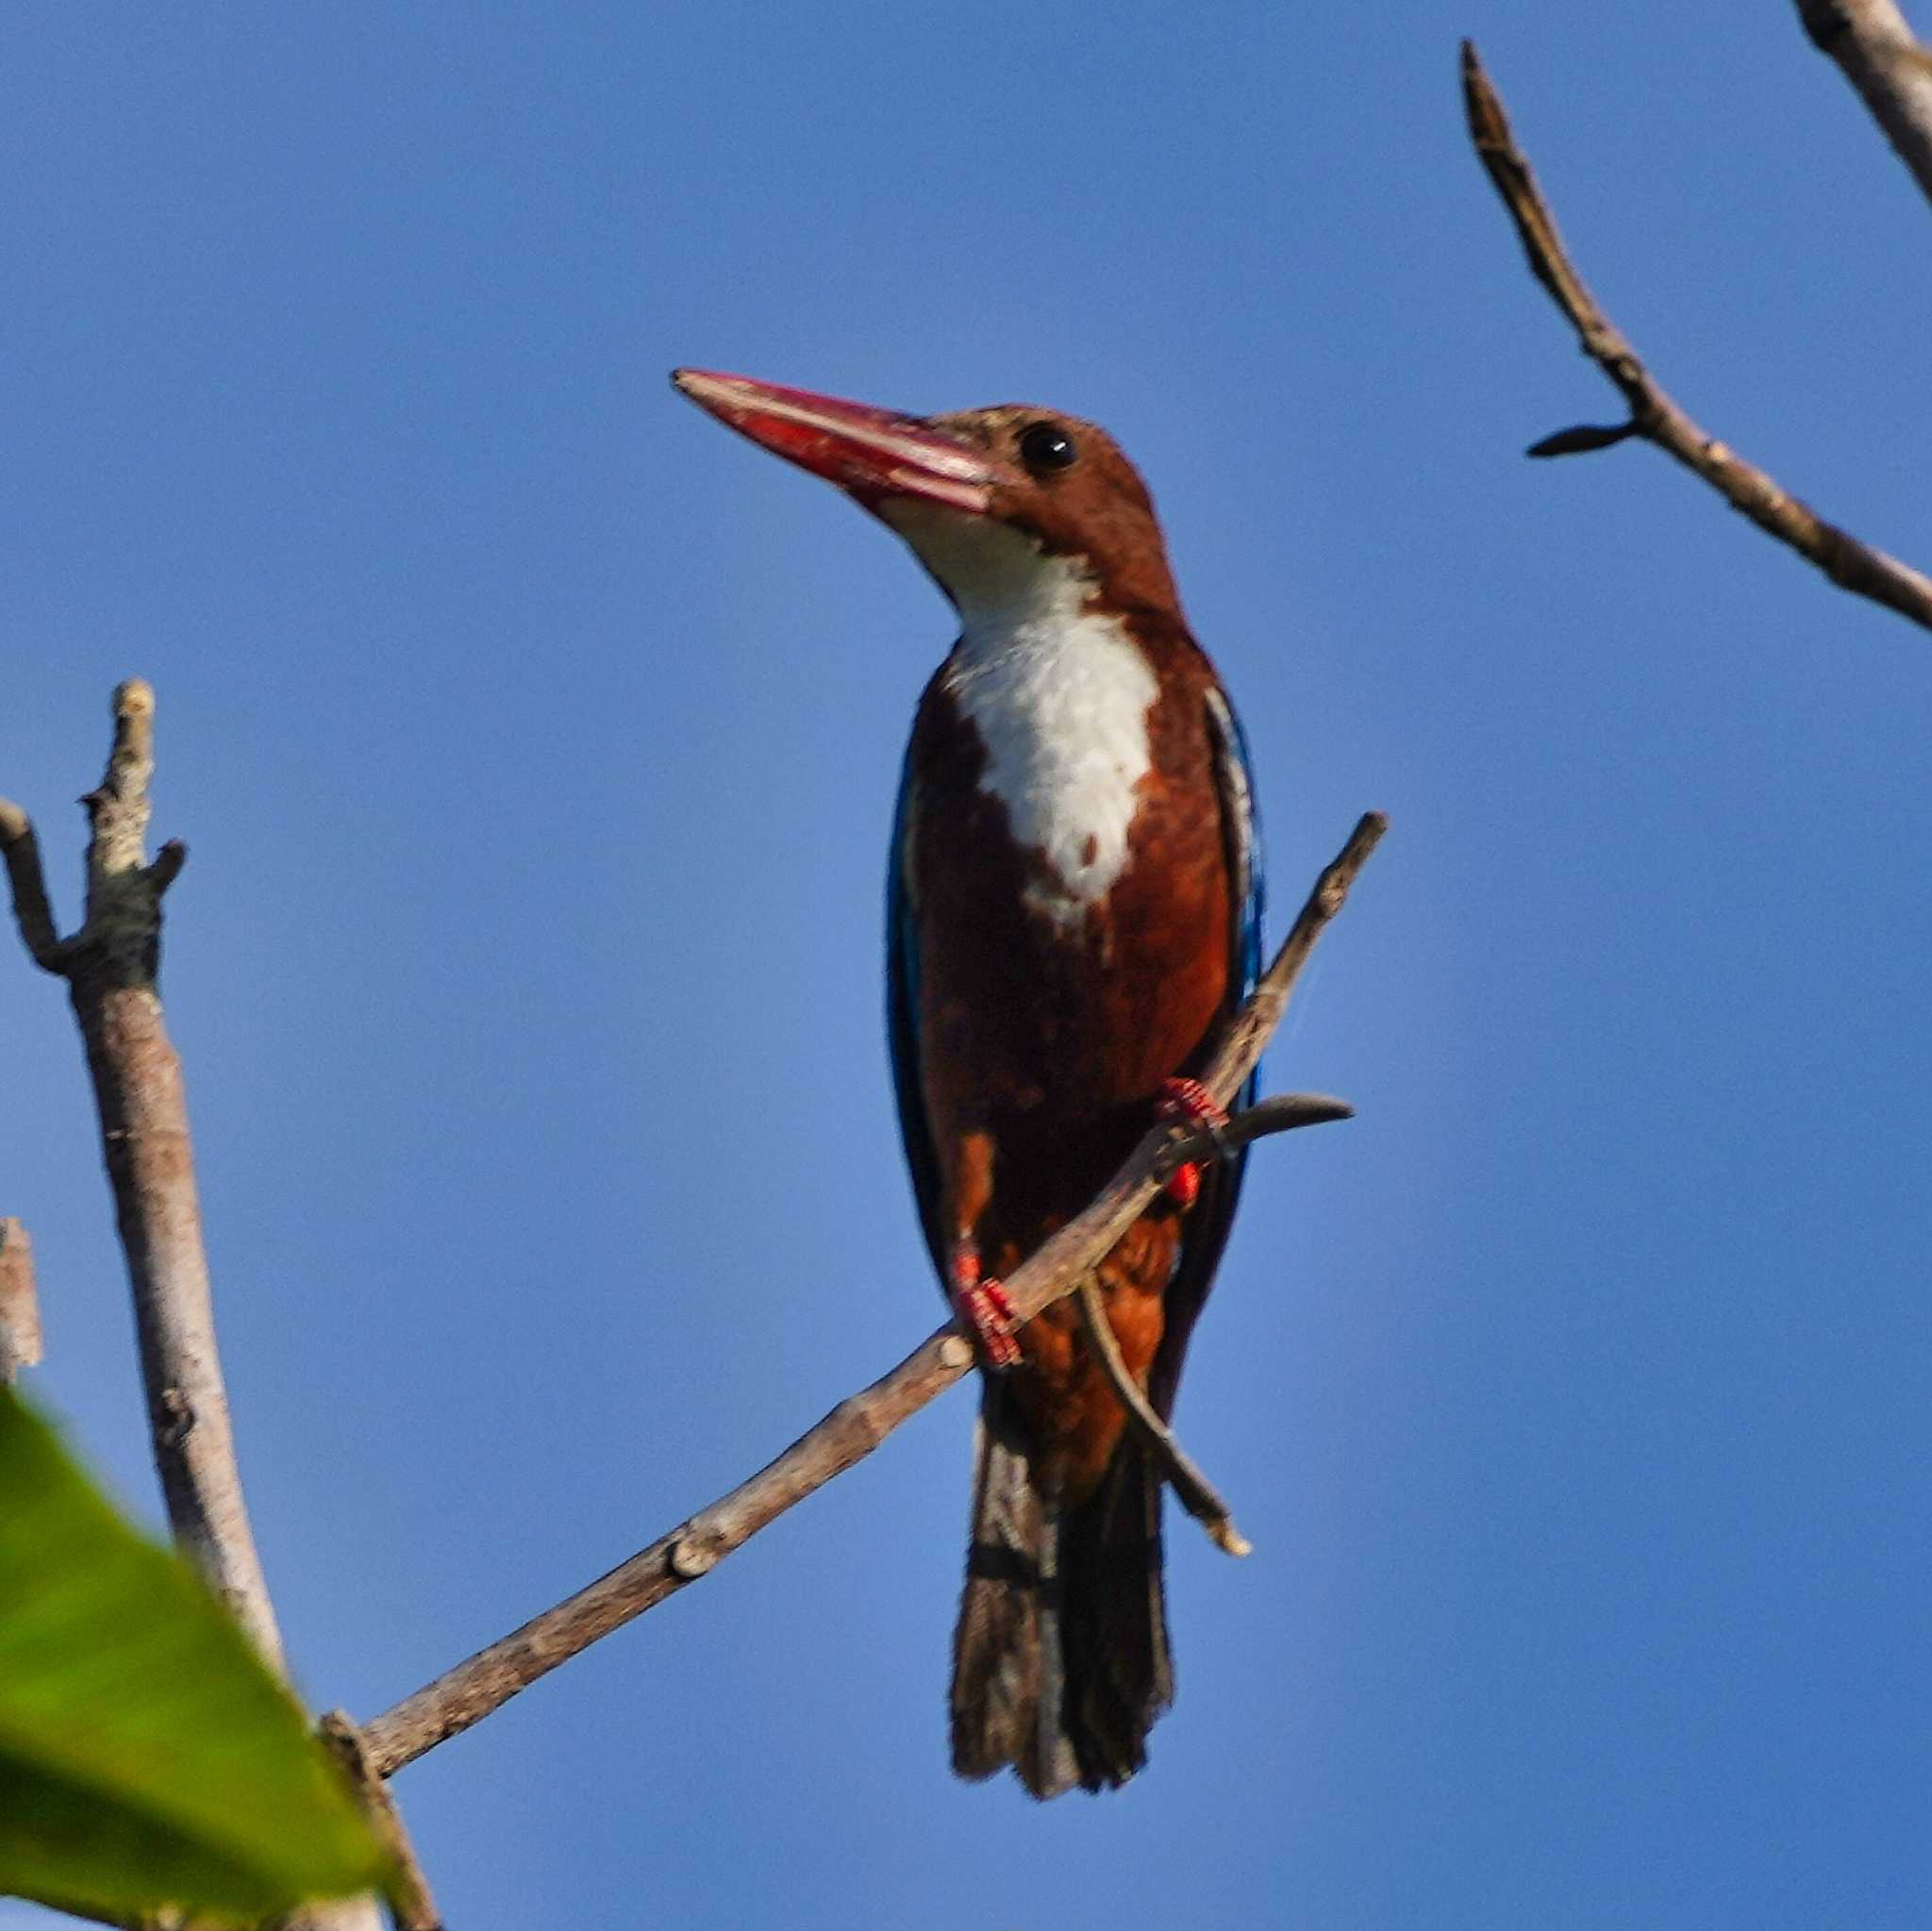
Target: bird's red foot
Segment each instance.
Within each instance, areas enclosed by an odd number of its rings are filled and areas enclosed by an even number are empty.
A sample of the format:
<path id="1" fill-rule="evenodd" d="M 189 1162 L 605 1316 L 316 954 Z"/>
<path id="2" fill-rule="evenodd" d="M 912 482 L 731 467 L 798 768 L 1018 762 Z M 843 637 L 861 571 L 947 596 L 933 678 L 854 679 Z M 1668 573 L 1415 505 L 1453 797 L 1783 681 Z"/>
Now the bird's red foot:
<path id="1" fill-rule="evenodd" d="M 1018 1364 L 1023 1355 L 1016 1338 L 1019 1324 L 1005 1287 L 996 1278 L 981 1278 L 978 1252 L 969 1240 L 958 1242 L 951 1261 L 953 1306 L 977 1337 L 986 1364 L 995 1371 L 1005 1371 Z"/>
<path id="2" fill-rule="evenodd" d="M 1225 1150 L 1220 1147 L 1219 1131 L 1227 1124 L 1228 1116 L 1201 1081 L 1176 1076 L 1163 1082 L 1157 1108 L 1157 1117 L 1208 1132 L 1224 1157 Z M 1167 1180 L 1165 1192 L 1184 1209 L 1194 1206 L 1202 1185 L 1200 1163 L 1189 1160 L 1176 1168 Z"/>
<path id="3" fill-rule="evenodd" d="M 1215 1100 L 1206 1086 L 1197 1080 L 1175 1076 L 1163 1081 L 1157 1108 L 1158 1117 L 1213 1132 L 1228 1124 L 1228 1114 Z"/>
<path id="4" fill-rule="evenodd" d="M 1000 1281 L 990 1278 L 954 1293 L 955 1307 L 975 1332 L 988 1365 L 999 1372 L 1018 1365 L 1023 1355 L 1016 1338 L 1018 1323 L 1010 1302 Z"/>

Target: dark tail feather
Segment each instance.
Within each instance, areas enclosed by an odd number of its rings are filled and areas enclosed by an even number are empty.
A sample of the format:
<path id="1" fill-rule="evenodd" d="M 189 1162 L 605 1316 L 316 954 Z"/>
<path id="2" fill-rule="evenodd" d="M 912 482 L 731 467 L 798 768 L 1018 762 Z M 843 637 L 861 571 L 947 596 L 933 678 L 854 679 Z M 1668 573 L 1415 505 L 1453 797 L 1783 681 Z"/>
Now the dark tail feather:
<path id="1" fill-rule="evenodd" d="M 951 1706 L 954 1769 L 965 1778 L 986 1777 L 1009 1763 L 1033 1796 L 1047 1799 L 1078 1784 L 1093 1791 L 1124 1783 L 1144 1765 L 1146 1734 L 1174 1694 L 1163 1602 L 1158 1485 L 1135 1440 L 1124 1438 L 1097 1491 L 1074 1509 L 1062 1511 L 1034 1485 L 1024 1434 L 1000 1388 L 989 1385 L 984 1394 L 977 1443 L 972 1544 L 956 1640 Z"/>

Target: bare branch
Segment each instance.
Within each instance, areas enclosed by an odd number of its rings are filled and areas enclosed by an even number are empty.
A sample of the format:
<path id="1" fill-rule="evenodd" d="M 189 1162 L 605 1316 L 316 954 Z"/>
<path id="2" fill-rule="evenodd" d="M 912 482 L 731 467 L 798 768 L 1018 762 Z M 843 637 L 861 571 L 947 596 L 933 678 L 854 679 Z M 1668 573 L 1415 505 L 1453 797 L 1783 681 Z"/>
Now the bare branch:
<path id="1" fill-rule="evenodd" d="M 45 886 L 44 875 L 33 825 L 25 812 L 10 801 L 0 797 L 0 853 L 4 853 L 16 922 L 30 957 L 47 972 L 61 972 L 60 946 Z"/>
<path id="2" fill-rule="evenodd" d="M 1075 1288 L 1078 1309 L 1088 1341 L 1130 1424 L 1152 1457 L 1161 1475 L 1190 1515 L 1200 1522 L 1214 1543 L 1232 1556 L 1247 1556 L 1254 1547 L 1234 1524 L 1231 1510 L 1168 1423 L 1162 1420 L 1124 1364 L 1106 1314 L 1104 1297 L 1095 1274 L 1083 1274 Z M 1326 1095 L 1297 1093 L 1267 1097 L 1218 1126 L 1197 1129 L 1170 1143 L 1160 1170 L 1163 1178 L 1183 1161 L 1221 1157 L 1259 1138 L 1296 1127 L 1354 1117 L 1349 1104 Z"/>
<path id="3" fill-rule="evenodd" d="M 1515 143 L 1504 108 L 1471 42 L 1462 43 L 1462 73 L 1470 138 L 1516 226 L 1533 273 L 1574 327 L 1583 349 L 1621 392 L 1630 412 L 1629 424 L 1609 429 L 1591 426 L 1562 431 L 1532 446 L 1531 455 L 1557 456 L 1598 449 L 1634 435 L 1656 444 L 1717 490 L 1736 509 L 1815 565 L 1839 586 L 1932 628 L 1932 579 L 1829 523 L 1702 428 L 1657 384 L 1630 344 L 1606 315 L 1570 260 L 1526 158 Z"/>
<path id="4" fill-rule="evenodd" d="M 1350 1103 L 1331 1095 L 1298 1092 L 1262 1097 L 1215 1128 L 1203 1128 L 1190 1133 L 1173 1149 L 1176 1161 L 1197 1160 L 1235 1149 L 1262 1138 L 1306 1125 L 1337 1123 L 1356 1116 Z"/>
<path id="5" fill-rule="evenodd" d="M 1232 1556 L 1246 1556 L 1254 1546 L 1237 1529 L 1227 1505 L 1153 1406 L 1125 1365 L 1106 1315 L 1104 1296 L 1095 1274 L 1083 1273 L 1074 1290 L 1083 1329 L 1111 1389 L 1126 1413 L 1129 1423 L 1153 1457 L 1159 1473 L 1189 1514 L 1201 1523 L 1215 1544 Z M 1327 1095 L 1295 1093 L 1267 1097 L 1217 1126 L 1199 1127 L 1171 1141 L 1158 1171 L 1163 1180 L 1182 1162 L 1223 1157 L 1259 1138 L 1310 1124 L 1324 1124 L 1354 1117 L 1349 1104 Z"/>
<path id="6" fill-rule="evenodd" d="M 102 783 L 81 799 L 90 818 L 87 903 L 83 927 L 66 941 L 58 940 L 32 824 L 20 807 L 0 799 L 0 834 L 21 934 L 35 962 L 66 979 L 92 1078 L 108 1176 L 132 1287 L 154 1455 L 175 1540 L 208 1578 L 272 1670 L 287 1674 L 280 1637 L 244 1505 L 217 1346 L 180 1062 L 166 1033 L 158 988 L 161 898 L 182 871 L 187 847 L 171 840 L 149 864 L 144 854 L 153 763 L 154 691 L 143 679 L 129 679 L 113 693 L 114 737 Z M 376 1906 L 367 1897 L 308 1905 L 281 1920 L 280 1931 L 377 1931 Z M 0 1240 L 0 1327 L 5 1324 L 5 1242 Z"/>
<path id="7" fill-rule="evenodd" d="M 165 1028 L 158 988 L 161 895 L 179 872 L 186 848 L 171 843 L 150 867 L 144 855 L 153 757 L 154 692 L 135 678 L 115 690 L 113 743 L 101 785 L 82 799 L 91 820 L 86 918 L 81 930 L 63 943 L 56 938 L 31 824 L 16 806 L 0 807 L 0 825 L 22 937 L 38 963 L 66 978 L 92 1076 L 107 1167 L 132 1286 L 155 1457 L 175 1537 L 213 1583 L 265 1658 L 281 1668 L 280 1639 L 243 1502 L 215 1334 L 181 1068 Z"/>
<path id="8" fill-rule="evenodd" d="M 23 1223 L 16 1218 L 0 1219 L 0 1384 L 11 1384 L 22 1367 L 36 1365 L 42 1358 L 42 1337 L 31 1242 Z"/>
<path id="9" fill-rule="evenodd" d="M 1075 1291 L 1084 1334 L 1127 1419 L 1189 1514 L 1203 1524 L 1212 1540 L 1231 1556 L 1251 1555 L 1253 1545 L 1238 1531 L 1227 1506 L 1153 1407 L 1125 1366 L 1107 1315 L 1104 1297 L 1096 1274 L 1082 1275 Z"/>
<path id="10" fill-rule="evenodd" d="M 1797 0 L 1797 10 L 1806 31 L 1816 46 L 1836 62 L 1859 95 L 1926 197 L 1932 200 L 1932 54 L 1917 41 L 1894 0 Z"/>
<path id="11" fill-rule="evenodd" d="M 326 1712 L 318 1722 L 319 1734 L 340 1762 L 360 1796 L 367 1818 L 396 1865 L 387 1906 L 395 1931 L 442 1931 L 441 1919 L 403 1821 L 385 1785 L 370 1763 L 361 1735 L 345 1711 Z"/>
<path id="12" fill-rule="evenodd" d="M 1352 886 L 1388 827 L 1388 819 L 1381 812 L 1369 812 L 1359 820 L 1341 852 L 1319 877 L 1277 953 L 1231 1026 L 1201 1081 L 1224 1107 L 1231 1103 L 1284 1017 L 1295 980 L 1324 930 L 1340 911 Z M 1312 1109 L 1346 1104 L 1299 1094 L 1282 1103 L 1282 1107 Z M 1179 1157 L 1197 1157 L 1203 1140 L 1191 1135 Z M 1249 1111 L 1267 1120 L 1274 1103 L 1265 1102 Z M 1221 1131 L 1241 1138 L 1241 1122 Z M 1120 1231 L 1138 1214 L 1138 1207 L 1122 1222 Z M 1324 1114 L 1325 1118 L 1350 1117 L 1344 1112 Z M 1257 1123 L 1256 1133 L 1272 1130 Z"/>
<path id="13" fill-rule="evenodd" d="M 975 1359 L 972 1344 L 957 1323 L 948 1323 L 877 1381 L 841 1403 L 764 1469 L 617 1568 L 360 1726 L 368 1759 L 384 1777 L 481 1720 L 531 1683 L 706 1573 L 769 1523 L 873 1451 L 895 1427 L 966 1374 Z M 1143 1210 L 1177 1161 L 1210 1142 L 1164 1124 L 1152 1128 L 1100 1196 L 1005 1279 L 1008 1294 L 1022 1322 L 1072 1290 Z M 1269 971 L 1230 1029 L 1204 1082 L 1224 1101 L 1245 1079 L 1284 1013 L 1295 975 L 1388 825 L 1380 813 L 1363 817 L 1337 859 L 1324 871 Z M 1347 1116 L 1343 1103 L 1296 1095 L 1257 1132 Z"/>

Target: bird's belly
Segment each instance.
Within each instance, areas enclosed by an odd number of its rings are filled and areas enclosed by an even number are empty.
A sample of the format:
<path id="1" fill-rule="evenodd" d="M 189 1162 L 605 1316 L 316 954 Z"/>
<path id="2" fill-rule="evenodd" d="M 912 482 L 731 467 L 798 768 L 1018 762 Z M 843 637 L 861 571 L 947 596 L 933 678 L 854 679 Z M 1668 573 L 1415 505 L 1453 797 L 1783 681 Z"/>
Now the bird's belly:
<path id="1" fill-rule="evenodd" d="M 1017 848 L 993 813 L 972 809 L 948 827 L 927 822 L 928 855 L 920 878 L 921 1023 L 928 1115 L 940 1144 L 970 1132 L 988 1133 L 996 1146 L 1006 1205 L 1056 1218 L 1078 1210 L 1144 1130 L 1163 1080 L 1194 1067 L 1230 1004 L 1228 884 L 1218 841 L 1176 836 L 1136 841 L 1114 888 L 1073 924 L 1041 910 L 1027 889 L 1042 886 L 1043 857 Z"/>
<path id="2" fill-rule="evenodd" d="M 1135 785 L 1116 871 L 1105 890 L 1082 896 L 1079 859 L 1086 854 L 1079 785 L 1036 794 L 1030 817 L 983 783 L 986 767 L 964 760 L 928 773 L 906 854 L 917 925 L 922 1079 L 928 1124 L 945 1174 L 947 1224 L 972 1236 L 987 1274 L 1006 1274 L 1097 1194 L 1150 1124 L 1163 1081 L 1197 1070 L 1234 1001 L 1233 893 L 1218 797 L 1208 775 L 1154 768 Z M 1104 1471 L 1124 1417 L 1079 1335 L 1073 1304 L 1059 1303 L 1024 1329 L 1013 1394 L 1043 1457 L 1040 1470 L 1071 1498 L 1087 1493 Z M 1182 1242 L 1181 1214 L 1164 1197 L 1132 1227 L 1096 1270 L 1112 1329 L 1130 1374 L 1143 1383 L 1165 1329 L 1164 1298 Z"/>

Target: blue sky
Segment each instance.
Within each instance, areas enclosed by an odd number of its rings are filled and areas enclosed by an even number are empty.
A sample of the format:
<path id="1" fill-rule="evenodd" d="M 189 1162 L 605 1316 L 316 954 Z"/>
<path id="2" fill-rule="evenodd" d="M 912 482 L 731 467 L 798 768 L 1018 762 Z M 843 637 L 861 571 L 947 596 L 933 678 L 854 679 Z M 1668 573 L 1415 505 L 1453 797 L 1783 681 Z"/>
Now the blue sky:
<path id="1" fill-rule="evenodd" d="M 452 1923 L 875 1926 L 1922 1925 L 1928 1910 L 1926 1130 L 1930 638 L 1833 590 L 1647 449 L 1531 465 L 1524 443 L 1615 406 L 1531 282 L 1459 130 L 1456 38 L 1478 38 L 1588 276 L 1685 406 L 1826 512 L 1925 564 L 1928 209 L 1788 8 L 1227 8 L 120 7 L 75 3 L 15 17 L 0 68 L 0 191 L 12 295 L 0 313 L 0 788 L 34 809 L 71 916 L 81 791 L 98 771 L 112 683 L 145 674 L 161 700 L 157 829 L 193 847 L 171 907 L 164 990 L 189 1074 L 229 1376 L 258 1529 L 306 1692 L 370 1715 L 711 1499 L 924 1334 L 939 1315 L 899 1166 L 880 1030 L 879 885 L 899 750 L 918 689 L 950 639 L 944 608 L 887 532 L 679 402 L 663 373 L 690 361 L 924 410 L 1033 399 L 1105 422 L 1152 480 L 1189 608 L 1255 743 L 1277 907 L 1292 905 L 1364 807 L 1394 821 L 1270 1060 L 1272 1082 L 1346 1093 L 1359 1120 L 1261 1148 L 1179 1415 L 1258 1549 L 1232 1565 L 1180 1523 L 1169 1534 L 1180 1699 L 1129 1790 L 1044 1806 L 946 1773 L 942 1692 L 966 1516 L 971 1399 L 958 1391 L 706 1580 L 396 1780 Z M 0 1204 L 35 1232 L 50 1355 L 35 1384 L 130 1505 L 155 1518 L 126 1307 L 77 1052 L 58 987 L 0 954 Z"/>

